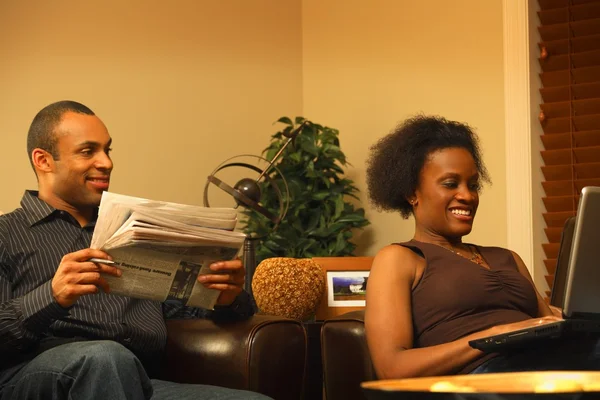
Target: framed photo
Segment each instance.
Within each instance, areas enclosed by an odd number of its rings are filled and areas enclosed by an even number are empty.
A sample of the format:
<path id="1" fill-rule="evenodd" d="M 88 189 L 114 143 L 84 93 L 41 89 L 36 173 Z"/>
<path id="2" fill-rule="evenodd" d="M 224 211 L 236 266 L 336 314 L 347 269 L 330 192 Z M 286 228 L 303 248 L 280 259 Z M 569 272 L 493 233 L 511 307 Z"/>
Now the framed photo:
<path id="1" fill-rule="evenodd" d="M 366 306 L 366 290 L 368 278 L 370 271 L 327 271 L 326 274 L 328 302 L 327 303 L 328 307 L 362 307 Z"/>
<path id="2" fill-rule="evenodd" d="M 368 278 L 370 273 L 373 257 L 316 257 L 312 259 L 320 265 L 324 272 L 326 277 L 326 288 L 316 312 L 316 320 L 323 320 L 352 311 L 364 309 Z"/>

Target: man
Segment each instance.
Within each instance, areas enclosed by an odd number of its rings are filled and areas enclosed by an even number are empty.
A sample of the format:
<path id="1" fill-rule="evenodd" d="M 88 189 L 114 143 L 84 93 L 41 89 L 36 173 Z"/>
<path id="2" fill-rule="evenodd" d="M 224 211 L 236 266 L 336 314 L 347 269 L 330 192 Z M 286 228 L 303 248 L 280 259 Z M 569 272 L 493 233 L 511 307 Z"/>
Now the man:
<path id="1" fill-rule="evenodd" d="M 38 181 L 38 191 L 26 191 L 19 209 L 0 217 L 0 372 L 0 396 L 1 400 L 22 398 L 103 399 L 260 399 L 266 397 L 253 393 L 202 385 L 185 385 L 150 379 L 166 343 L 165 317 L 250 317 L 253 311 L 248 295 L 242 291 L 244 271 L 240 260 L 215 263 L 210 268 L 219 273 L 198 278 L 204 286 L 221 290 L 215 311 L 211 311 L 112 295 L 101 273 L 120 277 L 121 272 L 112 266 L 90 262 L 90 258 L 111 258 L 105 252 L 89 248 L 102 192 L 108 190 L 113 164 L 110 157 L 112 139 L 102 121 L 87 106 L 71 101 L 63 101 L 46 106 L 34 118 L 28 134 L 27 150 Z"/>

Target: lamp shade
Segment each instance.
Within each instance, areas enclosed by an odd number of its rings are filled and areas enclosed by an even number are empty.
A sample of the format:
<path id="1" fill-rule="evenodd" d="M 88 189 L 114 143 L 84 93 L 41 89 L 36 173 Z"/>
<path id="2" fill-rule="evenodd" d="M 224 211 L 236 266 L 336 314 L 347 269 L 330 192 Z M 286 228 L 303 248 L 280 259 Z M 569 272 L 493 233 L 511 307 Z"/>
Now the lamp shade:
<path id="1" fill-rule="evenodd" d="M 273 257 L 262 261 L 257 267 L 252 282 L 252 291 L 258 307 L 262 313 L 303 320 L 307 319 L 315 313 L 326 286 L 325 275 L 321 267 L 311 259 L 302 259 L 278 257 Z"/>

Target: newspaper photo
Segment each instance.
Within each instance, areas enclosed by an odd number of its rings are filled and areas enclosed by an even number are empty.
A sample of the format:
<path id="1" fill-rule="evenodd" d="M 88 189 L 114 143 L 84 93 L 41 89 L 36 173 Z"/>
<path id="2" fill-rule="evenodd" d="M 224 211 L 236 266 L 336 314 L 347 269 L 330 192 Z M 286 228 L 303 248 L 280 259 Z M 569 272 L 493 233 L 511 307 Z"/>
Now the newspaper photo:
<path id="1" fill-rule="evenodd" d="M 211 208 L 150 200 L 107 192 L 104 191 L 91 244 L 91 248 L 104 250 L 112 257 L 116 267 L 122 270 L 121 277 L 103 275 L 113 294 L 159 301 L 175 300 L 189 306 L 213 309 L 220 292 L 213 289 L 208 289 L 196 280 L 199 275 L 216 273 L 208 268 L 214 261 L 231 260 L 238 255 L 246 237 L 243 233 L 233 231 L 237 221 L 237 211 L 232 208 Z"/>

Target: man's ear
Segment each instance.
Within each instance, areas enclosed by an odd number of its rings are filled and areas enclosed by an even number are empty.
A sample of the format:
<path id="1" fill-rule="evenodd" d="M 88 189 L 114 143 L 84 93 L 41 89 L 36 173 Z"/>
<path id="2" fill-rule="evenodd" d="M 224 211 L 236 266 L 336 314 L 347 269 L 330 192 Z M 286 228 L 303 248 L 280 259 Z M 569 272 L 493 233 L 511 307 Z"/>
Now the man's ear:
<path id="1" fill-rule="evenodd" d="M 407 198 L 408 201 L 413 207 L 417 205 L 417 199 L 416 195 L 414 195 Z"/>
<path id="2" fill-rule="evenodd" d="M 40 148 L 37 148 L 32 151 L 32 162 L 36 170 L 42 172 L 51 172 L 54 168 L 54 159 L 50 153 Z"/>

